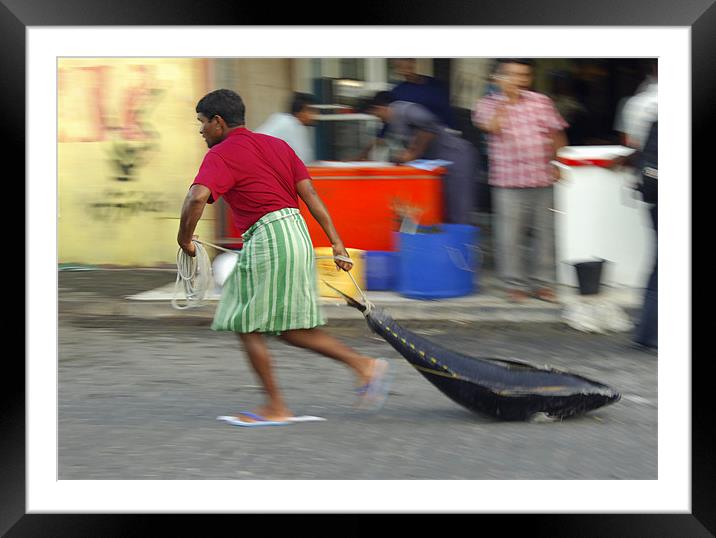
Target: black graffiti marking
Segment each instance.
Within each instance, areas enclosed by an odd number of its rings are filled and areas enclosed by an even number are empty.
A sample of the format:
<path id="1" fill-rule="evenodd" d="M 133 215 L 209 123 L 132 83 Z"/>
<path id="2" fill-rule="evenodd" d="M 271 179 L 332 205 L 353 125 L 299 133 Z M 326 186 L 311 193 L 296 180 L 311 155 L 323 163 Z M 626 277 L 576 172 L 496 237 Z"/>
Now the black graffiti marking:
<path id="1" fill-rule="evenodd" d="M 113 179 L 122 182 L 127 182 L 135 179 L 137 169 L 146 164 L 151 157 L 152 152 L 158 148 L 159 144 L 160 134 L 153 124 L 146 119 L 151 111 L 155 108 L 165 93 L 163 89 L 150 88 L 147 97 L 132 109 L 136 116 L 135 124 L 149 140 L 142 143 L 132 140 L 115 140 L 109 152 L 110 162 L 115 170 Z M 109 132 L 115 132 L 123 137 L 123 129 L 119 126 L 108 127 Z"/>
<path id="2" fill-rule="evenodd" d="M 133 145 L 127 142 L 122 142 L 114 141 L 110 154 L 110 162 L 115 170 L 113 177 L 116 181 L 126 182 L 134 179 L 137 169 L 148 162 L 151 150 L 155 149 L 158 145 L 154 143 L 147 143 L 140 145 Z"/>
<path id="3" fill-rule="evenodd" d="M 123 193 L 115 191 L 109 191 L 105 193 L 105 200 L 96 202 L 90 203 L 88 207 L 91 215 L 97 220 L 108 221 L 115 221 L 135 216 L 144 213 L 159 213 L 165 211 L 167 203 L 160 199 L 160 195 L 155 193 L 145 193 L 134 191 L 127 193 Z M 145 199 L 136 199 L 136 197 L 142 197 Z M 110 199 L 120 199 L 116 201 Z"/>

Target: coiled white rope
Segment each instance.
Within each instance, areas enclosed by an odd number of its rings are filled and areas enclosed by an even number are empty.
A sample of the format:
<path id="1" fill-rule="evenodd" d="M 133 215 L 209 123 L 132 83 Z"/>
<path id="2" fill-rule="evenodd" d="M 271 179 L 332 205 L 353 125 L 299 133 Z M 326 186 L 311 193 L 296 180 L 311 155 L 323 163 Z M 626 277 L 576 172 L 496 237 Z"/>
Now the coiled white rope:
<path id="1" fill-rule="evenodd" d="M 176 309 L 180 310 L 202 306 L 208 290 L 213 287 L 213 280 L 211 263 L 205 249 L 199 241 L 193 240 L 196 251 L 196 255 L 192 257 L 187 254 L 180 248 L 177 253 L 177 278 L 175 284 L 174 295 L 172 299 L 172 306 Z M 185 299 L 183 305 L 179 301 L 179 295 L 183 295 Z"/>

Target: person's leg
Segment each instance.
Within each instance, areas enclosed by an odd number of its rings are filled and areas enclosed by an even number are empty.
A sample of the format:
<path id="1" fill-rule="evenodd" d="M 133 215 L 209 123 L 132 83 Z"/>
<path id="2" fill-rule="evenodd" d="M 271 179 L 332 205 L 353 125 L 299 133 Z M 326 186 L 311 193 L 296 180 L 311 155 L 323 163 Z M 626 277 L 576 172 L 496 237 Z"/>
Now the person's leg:
<path id="1" fill-rule="evenodd" d="M 653 204 L 650 209 L 650 214 L 652 222 L 653 227 L 657 238 L 658 238 L 658 206 L 657 204 Z"/>
<path id="2" fill-rule="evenodd" d="M 493 206 L 495 217 L 496 261 L 499 276 L 508 290 L 518 290 L 525 294 L 526 283 L 524 275 L 521 251 L 522 238 L 524 234 L 524 213 L 520 199 L 521 189 L 498 188 L 492 188 Z"/>
<path id="3" fill-rule="evenodd" d="M 293 416 L 291 410 L 286 406 L 274 377 L 271 357 L 266 344 L 264 337 L 261 333 L 240 333 L 239 335 L 252 367 L 262 384 L 267 400 L 264 406 L 257 408 L 252 412 L 268 419 L 277 420 Z M 254 420 L 250 417 L 240 416 L 241 420 L 249 422 Z"/>
<path id="4" fill-rule="evenodd" d="M 376 359 L 361 355 L 321 329 L 314 328 L 310 329 L 296 329 L 283 332 L 280 337 L 289 344 L 314 351 L 327 357 L 340 361 L 353 370 L 357 377 L 359 385 L 364 385 L 370 381 L 374 373 L 377 364 Z"/>
<path id="5" fill-rule="evenodd" d="M 640 318 L 634 333 L 634 342 L 642 346 L 655 349 L 658 348 L 658 266 L 655 262 L 653 270 L 650 276 L 648 284 L 644 294 L 643 304 Z"/>
<path id="6" fill-rule="evenodd" d="M 655 258 L 653 268 L 648 281 L 644 296 L 644 300 L 639 321 L 636 327 L 634 335 L 634 342 L 640 345 L 655 349 L 658 348 L 658 245 L 655 240 Z M 658 239 L 658 225 L 657 206 L 653 205 L 650 209 L 652 223 L 655 233 L 655 239 Z"/>
<path id="7" fill-rule="evenodd" d="M 553 187 L 530 189 L 533 199 L 531 205 L 533 209 L 534 243 L 534 249 L 532 249 L 534 271 L 531 276 L 532 285 L 539 297 L 548 300 L 554 300 L 554 286 L 556 278 L 555 253 L 555 234 L 553 205 L 554 201 Z"/>
<path id="8" fill-rule="evenodd" d="M 458 139 L 455 147 L 439 157 L 452 162 L 448 167 L 443 179 L 444 191 L 443 195 L 445 212 L 445 222 L 453 224 L 470 224 L 471 215 L 474 208 L 474 193 L 476 186 L 476 169 L 477 165 L 474 153 L 475 151 L 471 144 L 464 140 Z"/>

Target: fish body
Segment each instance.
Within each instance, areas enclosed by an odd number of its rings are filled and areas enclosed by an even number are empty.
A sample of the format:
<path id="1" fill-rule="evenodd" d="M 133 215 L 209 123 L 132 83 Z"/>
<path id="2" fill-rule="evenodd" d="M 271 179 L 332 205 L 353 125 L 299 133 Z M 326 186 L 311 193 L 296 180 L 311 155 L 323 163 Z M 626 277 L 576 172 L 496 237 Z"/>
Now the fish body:
<path id="1" fill-rule="evenodd" d="M 525 362 L 491 358 L 479 358 L 466 355 L 444 348 L 402 327 L 383 310 L 370 304 L 364 305 L 342 293 L 349 305 L 362 311 L 370 328 L 383 338 L 431 383 L 451 399 L 465 408 L 503 420 L 528 420 L 537 414 L 545 414 L 550 417 L 559 419 L 583 413 L 618 401 L 621 395 L 610 387 L 581 376 L 555 369 L 535 367 Z"/>

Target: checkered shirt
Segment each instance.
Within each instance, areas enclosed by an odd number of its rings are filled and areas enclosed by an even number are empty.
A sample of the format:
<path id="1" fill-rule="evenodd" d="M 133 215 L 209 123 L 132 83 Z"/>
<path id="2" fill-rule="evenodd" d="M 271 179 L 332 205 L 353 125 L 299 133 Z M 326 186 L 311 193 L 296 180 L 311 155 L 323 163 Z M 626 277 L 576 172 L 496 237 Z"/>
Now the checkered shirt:
<path id="1" fill-rule="evenodd" d="M 489 184 L 499 187 L 541 187 L 553 185 L 553 175 L 549 162 L 554 159 L 553 132 L 565 129 L 569 125 L 560 115 L 550 97 L 534 92 L 523 90 L 517 103 L 507 105 L 507 112 L 503 120 L 500 133 L 488 135 Z M 492 94 L 478 100 L 473 115 L 473 122 L 477 125 L 489 123 L 500 106 L 507 100 L 505 96 Z"/>

